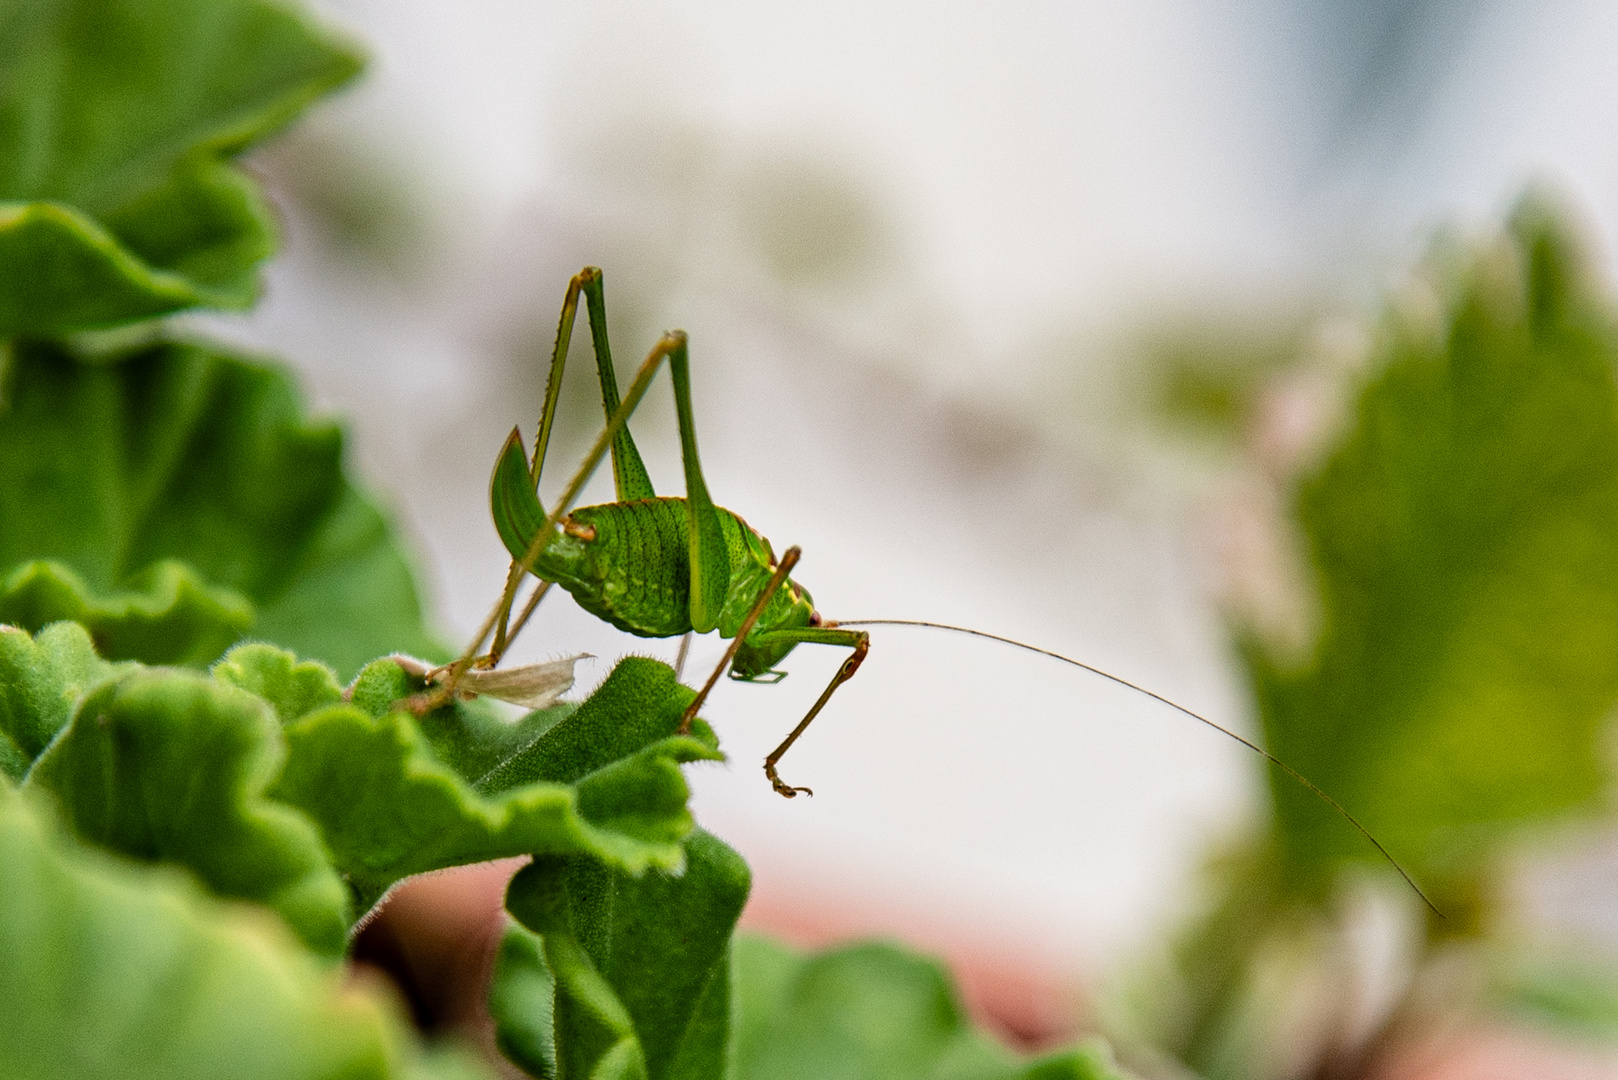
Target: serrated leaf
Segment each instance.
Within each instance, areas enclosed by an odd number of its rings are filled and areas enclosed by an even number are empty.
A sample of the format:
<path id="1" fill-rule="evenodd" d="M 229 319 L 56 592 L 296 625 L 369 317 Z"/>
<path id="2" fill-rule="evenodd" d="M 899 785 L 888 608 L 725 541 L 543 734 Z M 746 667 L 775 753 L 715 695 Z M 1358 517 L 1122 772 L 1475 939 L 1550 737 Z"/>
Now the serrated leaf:
<path id="1" fill-rule="evenodd" d="M 890 944 L 867 942 L 805 957 L 759 937 L 739 937 L 733 945 L 735 1039 L 730 1080 L 809 1080 L 832 1076 L 896 1080 L 1126 1080 L 1105 1045 L 1095 1040 L 1032 1060 L 1021 1060 L 968 1025 L 948 977 L 938 964 Z"/>
<path id="2" fill-rule="evenodd" d="M 306 421 L 290 378 L 278 368 L 246 361 L 199 345 L 163 343 L 127 350 L 117 364 L 84 366 L 60 345 L 20 343 L 13 348 L 0 387 L 0 580 L 8 580 L 30 563 L 49 561 L 69 567 L 80 580 L 70 583 L 23 574 L 14 608 L 35 605 L 16 621 L 29 630 L 79 610 L 110 658 L 207 664 L 242 631 L 247 601 L 255 607 L 249 633 L 330 663 L 346 676 L 375 656 L 399 649 L 431 655 L 439 651 L 426 635 L 408 569 L 381 516 L 342 477 L 342 434 L 335 426 Z M 190 566 L 190 573 L 162 565 L 176 560 Z"/>
<path id="3" fill-rule="evenodd" d="M 476 787 L 486 793 L 503 792 L 536 782 L 578 783 L 629 758 L 675 732 L 695 694 L 678 683 L 669 665 L 643 658 L 631 657 L 621 660 L 609 676 L 576 712 L 546 730 L 543 736 L 520 748 L 476 778 Z M 693 724 L 692 734 L 710 748 L 718 746 L 711 730 L 700 719 Z"/>
<path id="4" fill-rule="evenodd" d="M 445 1075 L 449 1070 L 418 1059 L 402 1029 L 379 1003 L 309 957 L 248 908 L 222 906 L 173 873 L 138 868 L 80 848 L 45 824 L 49 816 L 0 787 L 0 944 L 0 1075 L 35 1080 L 301 1080 L 338 1076 L 359 1080 Z M 478 1075 L 463 1061 L 458 1076 Z"/>
<path id="5" fill-rule="evenodd" d="M 1298 667 L 1253 645 L 1247 655 L 1271 748 L 1349 808 L 1413 871 L 1465 903 L 1469 883 L 1513 830 L 1528 822 L 1594 808 L 1610 777 L 1602 738 L 1618 694 L 1618 345 L 1607 301 L 1566 227 L 1545 208 L 1529 202 L 1514 218 L 1509 235 L 1439 282 L 1446 304 L 1438 331 L 1395 320 L 1381 347 L 1375 375 L 1360 394 L 1346 438 L 1298 490 L 1296 508 L 1317 572 L 1322 628 L 1313 657 Z M 1377 857 L 1361 838 L 1287 778 L 1275 776 L 1271 785 L 1289 881 L 1328 880 L 1342 860 Z"/>
<path id="6" fill-rule="evenodd" d="M 296 811 L 264 796 L 280 767 L 283 754 L 279 723 L 267 702 L 206 675 L 176 669 L 147 669 L 130 672 L 93 690 L 78 706 L 71 721 L 29 771 L 25 787 L 53 795 L 69 827 L 84 840 L 138 859 L 184 865 L 218 895 L 261 902 L 277 911 L 309 946 L 332 955 L 342 952 L 351 920 L 347 890 L 333 868 L 314 825 Z"/>
<path id="7" fill-rule="evenodd" d="M 246 306 L 257 294 L 256 266 L 274 247 L 274 222 L 254 183 L 229 160 L 286 122 L 316 98 L 355 75 L 360 64 L 351 50 L 278 6 L 254 0 L 9 0 L 0 6 L 0 284 L 0 336 L 52 334 L 128 321 L 196 305 Z"/>
<path id="8" fill-rule="evenodd" d="M 521 783 L 477 784 L 437 754 L 423 729 L 440 723 L 459 724 L 457 709 L 439 710 L 420 719 L 389 704 L 420 690 L 392 661 L 378 661 L 355 682 L 351 704 L 322 708 L 285 727 L 289 758 L 272 794 L 315 819 L 335 860 L 365 905 L 376 901 L 395 880 L 449 866 L 526 853 L 578 853 L 633 873 L 681 865 L 681 841 L 692 826 L 680 763 L 721 757 L 711 743 L 672 734 L 693 693 L 675 682 L 671 668 L 654 661 L 632 658 L 622 661 L 591 699 L 514 756 L 524 764 Z M 577 738 L 611 745 L 615 752 L 579 773 L 544 772 L 548 745 L 570 746 Z M 632 746 L 614 738 L 623 726 L 647 735 Z M 642 714 L 624 710 L 652 706 L 651 728 Z"/>
<path id="9" fill-rule="evenodd" d="M 300 661 L 291 652 L 260 643 L 252 643 L 234 648 L 212 668 L 213 676 L 256 695 L 270 704 L 284 725 L 322 707 L 340 703 L 343 699 L 343 692 L 330 668 L 316 661 Z"/>
<path id="10" fill-rule="evenodd" d="M 107 663 L 97 655 L 87 631 L 76 623 L 59 623 L 47 627 L 36 637 L 12 626 L 0 626 L 0 771 L 14 780 L 20 780 L 37 757 L 66 724 L 82 695 L 94 685 L 130 666 Z"/>
<path id="11" fill-rule="evenodd" d="M 725 1075 L 731 1014 L 729 939 L 749 892 L 750 876 L 744 860 L 719 840 L 698 829 L 686 840 L 685 872 L 677 878 L 654 872 L 635 878 L 581 858 L 540 857 L 516 874 L 507 890 L 507 907 L 513 916 L 543 939 L 544 957 L 555 983 L 554 1017 L 557 1075 L 654 1080 L 708 1080 Z"/>

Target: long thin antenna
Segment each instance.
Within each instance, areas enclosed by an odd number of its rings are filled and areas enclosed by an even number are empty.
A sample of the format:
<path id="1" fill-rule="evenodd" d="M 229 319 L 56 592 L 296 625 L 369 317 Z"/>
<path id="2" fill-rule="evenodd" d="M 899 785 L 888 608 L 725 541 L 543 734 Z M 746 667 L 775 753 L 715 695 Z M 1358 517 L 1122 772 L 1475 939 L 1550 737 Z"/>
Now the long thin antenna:
<path id="1" fill-rule="evenodd" d="M 1318 797 L 1355 828 L 1398 873 L 1434 914 L 1443 919 L 1443 914 L 1403 867 L 1374 835 L 1338 802 L 1300 772 L 1262 747 L 1239 734 L 1151 690 L 1091 665 L 1052 651 L 999 635 L 966 627 L 921 620 L 881 619 L 827 621 L 827 627 L 848 626 L 909 626 L 944 630 L 999 642 L 1063 662 L 1149 697 L 1235 740 L 1282 770 Z"/>

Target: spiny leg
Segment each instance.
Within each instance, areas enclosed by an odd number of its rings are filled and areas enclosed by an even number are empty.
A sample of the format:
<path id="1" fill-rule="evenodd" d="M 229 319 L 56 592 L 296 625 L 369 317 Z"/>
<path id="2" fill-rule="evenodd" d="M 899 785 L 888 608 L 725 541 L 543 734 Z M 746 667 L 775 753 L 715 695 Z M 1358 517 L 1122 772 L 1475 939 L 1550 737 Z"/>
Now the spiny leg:
<path id="1" fill-rule="evenodd" d="M 686 632 L 681 638 L 674 666 L 676 682 L 678 682 L 682 676 L 685 663 L 687 659 L 694 635 L 692 632 Z"/>
<path id="2" fill-rule="evenodd" d="M 669 353 L 670 375 L 674 393 L 686 489 L 690 578 L 690 620 L 695 633 L 706 633 L 717 626 L 730 586 L 730 567 L 729 554 L 719 516 L 705 484 L 697 445 L 689 375 L 689 359 L 684 335 Z"/>
<path id="3" fill-rule="evenodd" d="M 594 267 L 587 267 L 578 274 L 585 297 L 593 347 L 597 364 L 599 384 L 605 418 L 610 420 L 620 405 L 607 331 L 603 281 L 601 271 Z M 627 502 L 656 497 L 654 488 L 626 423 L 615 436 L 612 447 L 612 456 L 616 501 Z"/>
<path id="4" fill-rule="evenodd" d="M 586 308 L 604 413 L 609 424 L 621 405 L 607 331 L 603 279 L 599 267 L 585 267 L 570 280 L 563 304 L 546 387 L 545 402 L 537 433 L 530 473 L 533 486 L 537 491 L 554 424 L 571 335 L 581 295 Z M 621 502 L 655 497 L 655 492 L 626 422 L 613 437 L 611 448 L 616 498 Z M 506 599 L 487 661 L 489 667 L 498 663 L 510 641 L 525 624 L 548 591 L 550 582 L 538 585 L 514 624 L 507 629 L 512 599 Z M 510 569 L 505 594 L 513 598 L 522 574 L 515 559 Z"/>
<path id="5" fill-rule="evenodd" d="M 802 627 L 765 632 L 757 636 L 754 641 L 761 645 L 773 642 L 792 642 L 796 644 L 824 644 L 851 647 L 854 651 L 843 663 L 807 714 L 779 745 L 765 758 L 764 771 L 776 792 L 790 799 L 800 792 L 812 795 L 812 789 L 787 785 L 778 775 L 777 768 L 779 761 L 809 726 L 838 688 L 856 673 L 869 651 L 869 635 L 863 631 L 853 631 L 827 627 Z"/>
<path id="6" fill-rule="evenodd" d="M 517 565 L 525 573 L 536 564 L 554 535 L 561 520 L 569 510 L 628 418 L 640 402 L 663 359 L 678 345 L 684 345 L 684 334 L 674 332 L 664 335 L 644 361 L 620 406 L 616 409 L 552 510 L 535 530 Z M 471 666 L 478 651 L 491 636 L 503 612 L 509 612 L 517 582 L 508 581 L 507 589 L 460 657 L 438 673 L 438 680 L 434 689 L 411 698 L 410 707 L 419 714 L 449 701 L 463 673 Z M 525 483 L 514 492 L 532 500 L 530 510 L 538 507 L 537 493 Z M 508 636 L 508 643 L 519 629 L 518 625 Z"/>
<path id="7" fill-rule="evenodd" d="M 544 402 L 535 442 L 533 455 L 528 469 L 531 485 L 537 492 L 553 428 L 572 331 L 581 294 L 587 279 L 593 277 L 599 280 L 599 270 L 588 266 L 569 281 L 561 311 L 548 372 Z M 489 666 L 496 664 L 503 655 L 513 634 L 508 629 L 511 606 L 524 573 L 517 559 L 513 556 L 504 590 L 493 643 L 486 659 Z M 542 586 L 531 600 L 519 624 L 525 620 L 544 593 Z"/>
<path id="8" fill-rule="evenodd" d="M 720 519 L 704 481 L 698 452 L 690 384 L 688 348 L 684 334 L 677 331 L 665 337 L 678 423 L 687 499 L 691 623 L 697 634 L 716 628 L 730 585 L 729 555 Z M 547 390 L 546 410 L 537 439 L 532 473 L 536 488 L 554 415 L 567 341 L 580 294 L 584 299 L 590 324 L 604 411 L 610 419 L 619 409 L 615 374 L 607 334 L 603 285 L 599 269 L 585 268 L 570 284 Z M 652 498 L 656 494 L 626 424 L 613 436 L 612 447 L 616 495 L 620 503 Z M 502 640 L 509 640 L 526 621 L 526 611 Z"/>

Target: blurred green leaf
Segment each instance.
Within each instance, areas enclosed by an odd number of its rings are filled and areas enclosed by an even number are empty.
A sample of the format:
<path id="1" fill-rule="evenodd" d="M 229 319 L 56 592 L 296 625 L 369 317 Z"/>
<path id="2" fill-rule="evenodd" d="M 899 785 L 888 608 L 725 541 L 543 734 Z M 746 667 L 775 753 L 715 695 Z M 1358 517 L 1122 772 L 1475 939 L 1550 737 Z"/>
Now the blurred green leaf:
<path id="1" fill-rule="evenodd" d="M 58 623 L 44 629 L 36 638 L 14 627 L 0 625 L 0 771 L 14 780 L 20 780 L 37 757 L 67 723 L 80 698 L 91 686 L 129 666 L 109 663 L 98 657 L 86 629 L 74 623 Z"/>
<path id="2" fill-rule="evenodd" d="M 209 587 L 184 563 L 166 560 L 150 565 L 127 580 L 120 591 L 98 594 L 67 566 L 49 561 L 32 561 L 17 567 L 0 583 L 0 621 L 19 627 L 40 627 L 64 620 L 79 623 L 88 630 L 99 653 L 116 657 L 137 657 L 149 663 L 205 665 L 230 645 L 253 621 L 252 603 L 230 590 Z"/>
<path id="3" fill-rule="evenodd" d="M 559 1076 L 708 1080 L 725 1075 L 730 1012 L 729 938 L 749 892 L 750 874 L 743 859 L 719 840 L 698 829 L 685 842 L 685 871 L 677 878 L 654 872 L 635 878 L 590 860 L 542 855 L 513 878 L 507 893 L 507 908 L 523 925 L 543 938 L 545 963 L 555 980 L 554 1046 Z M 533 965 L 506 968 L 507 979 L 524 972 L 532 979 Z M 523 1037 L 507 1020 L 505 1042 Z M 501 989 L 509 1001 L 515 989 Z"/>
<path id="4" fill-rule="evenodd" d="M 1502 964 L 1491 990 L 1494 1005 L 1511 1016 L 1564 1034 L 1618 1045 L 1618 969 L 1611 961 L 1589 956 L 1560 955 L 1546 948 L 1533 957 L 1519 957 Z"/>
<path id="5" fill-rule="evenodd" d="M 263 700 L 208 676 L 172 668 L 133 671 L 91 692 L 79 705 L 66 729 L 37 760 L 27 778 L 27 787 L 53 794 L 70 828 L 85 840 L 138 859 L 184 865 L 219 895 L 257 901 L 277 910 L 310 947 L 333 955 L 342 952 L 350 919 L 348 893 L 329 860 L 315 827 L 303 815 L 266 797 L 265 790 L 275 780 L 284 753 L 276 716 Z"/>
<path id="6" fill-rule="evenodd" d="M 1232 441 L 1239 439 L 1252 417 L 1261 390 L 1281 373 L 1298 367 L 1308 355 L 1318 312 L 1306 300 L 1287 305 L 1260 301 L 1257 297 L 1234 295 L 1216 303 L 1155 313 L 1135 343 L 1136 371 L 1147 406 L 1158 421 L 1192 433 Z"/>
<path id="7" fill-rule="evenodd" d="M 554 1022 L 555 981 L 544 959 L 543 938 L 515 923 L 507 929 L 495 961 L 489 992 L 489 1011 L 494 1022 L 496 1043 L 505 1057 L 531 1076 L 545 1080 L 555 1080 L 557 1073 Z"/>
<path id="8" fill-rule="evenodd" d="M 421 717 L 388 708 L 394 701 L 425 688 L 381 670 L 401 671 L 391 660 L 377 661 L 355 683 L 352 704 L 321 708 L 286 726 L 288 760 L 273 795 L 303 811 L 318 823 L 336 862 L 367 906 L 403 877 L 444 867 L 527 853 L 580 854 L 632 873 L 682 865 L 681 841 L 692 827 L 681 763 L 722 758 L 704 724 L 692 738 L 672 735 L 693 692 L 677 683 L 669 666 L 648 659 L 626 658 L 584 704 L 512 757 L 524 763 L 521 780 L 502 784 L 477 783 L 438 755 L 423 729 L 463 723 L 464 710 L 452 706 Z M 541 767 L 555 757 L 546 748 L 574 739 L 613 746 L 612 752 L 581 773 Z M 617 738 L 623 729 L 640 730 L 645 737 L 629 746 Z M 647 729 L 640 709 L 652 707 L 653 727 Z"/>
<path id="9" fill-rule="evenodd" d="M 1312 659 L 1296 667 L 1249 640 L 1246 654 L 1271 749 L 1337 798 L 1419 876 L 1436 886 L 1457 930 L 1465 930 L 1479 875 L 1498 846 L 1523 823 L 1594 808 L 1610 777 L 1602 738 L 1618 694 L 1618 398 L 1613 387 L 1618 344 L 1606 301 L 1567 227 L 1543 205 L 1530 201 L 1515 215 L 1508 235 L 1440 283 L 1441 325 L 1424 330 L 1418 319 L 1393 320 L 1343 442 L 1298 489 L 1296 508 L 1317 572 L 1322 629 Z M 1271 774 L 1284 881 L 1327 884 L 1343 860 L 1377 857 L 1361 837 L 1288 777 Z"/>
<path id="10" fill-rule="evenodd" d="M 3 0 L 0 4 L 0 284 L 0 335 L 60 333 L 137 319 L 200 304 L 241 308 L 257 296 L 256 266 L 274 247 L 273 219 L 253 181 L 228 161 L 288 121 L 315 99 L 357 74 L 360 62 L 350 48 L 279 6 L 252 0 Z"/>
<path id="11" fill-rule="evenodd" d="M 968 1025 L 946 972 L 936 963 L 891 945 L 876 943 L 854 945 L 811 956 L 800 955 L 763 939 L 743 936 L 734 942 L 734 1044 L 731 1080 L 824 1080 L 831 1077 L 869 1080 L 1125 1080 L 1106 1047 L 1096 1041 L 1024 1062 Z"/>
<path id="12" fill-rule="evenodd" d="M 387 1009 L 319 965 L 249 909 L 218 904 L 173 873 L 141 869 L 80 848 L 48 826 L 49 816 L 0 784 L 0 958 L 0 1075 L 35 1080 L 308 1080 L 339 1076 L 353 1080 L 482 1074 L 464 1060 L 431 1062 L 420 1058 Z"/>
<path id="13" fill-rule="evenodd" d="M 315 661 L 300 661 L 290 652 L 260 643 L 250 643 L 233 649 L 211 669 L 215 677 L 256 695 L 269 703 L 283 724 L 289 723 L 321 707 L 341 703 L 343 692 L 330 668 Z"/>
<path id="14" fill-rule="evenodd" d="M 163 343 L 126 350 L 117 364 L 84 365 L 59 345 L 17 343 L 0 375 L 0 614 L 30 630 L 60 619 L 83 619 L 109 658 L 202 664 L 211 661 L 244 630 L 330 664 L 346 676 L 372 657 L 396 650 L 441 656 L 426 632 L 409 570 L 382 517 L 343 477 L 341 430 L 305 420 L 291 380 L 283 371 L 194 344 Z"/>

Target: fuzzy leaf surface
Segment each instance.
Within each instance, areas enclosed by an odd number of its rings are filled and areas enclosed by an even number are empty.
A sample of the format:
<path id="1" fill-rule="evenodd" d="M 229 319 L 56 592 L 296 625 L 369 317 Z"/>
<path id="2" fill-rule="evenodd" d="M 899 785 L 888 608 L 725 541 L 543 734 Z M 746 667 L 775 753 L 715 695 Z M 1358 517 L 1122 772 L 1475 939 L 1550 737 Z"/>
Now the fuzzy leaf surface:
<path id="1" fill-rule="evenodd" d="M 55 830 L 44 808 L 0 785 L 0 943 L 0 1031 L 0 1075 L 43 1080 L 315 1080 L 332 1077 L 367 1080 L 483 1075 L 463 1061 L 447 1069 L 420 1057 L 390 1013 L 368 995 L 343 986 L 340 974 L 318 965 L 274 926 L 243 907 L 222 905 L 173 872 L 134 867 L 81 847 Z"/>
<path id="2" fill-rule="evenodd" d="M 111 325 L 198 305 L 245 307 L 257 294 L 256 266 L 275 246 L 274 222 L 254 182 L 230 160 L 281 126 L 315 99 L 358 73 L 359 61 L 349 48 L 278 5 L 249 0 L 5 0 L 0 3 L 0 284 L 0 336 L 51 334 Z"/>
<path id="3" fill-rule="evenodd" d="M 17 342 L 0 372 L 0 604 L 6 619 L 31 630 L 63 618 L 82 619 L 108 658 L 206 664 L 245 631 L 329 663 L 346 676 L 374 657 L 396 649 L 435 656 L 439 649 L 426 635 L 410 572 L 382 516 L 344 479 L 340 429 L 305 419 L 291 379 L 281 370 L 193 344 L 163 343 L 126 350 L 117 364 L 83 365 L 63 346 Z"/>
<path id="4" fill-rule="evenodd" d="M 742 858 L 716 838 L 698 829 L 686 840 L 685 872 L 677 878 L 655 872 L 636 878 L 579 857 L 541 857 L 517 873 L 508 888 L 507 908 L 525 927 L 543 938 L 545 964 L 554 979 L 554 1050 L 559 1075 L 642 1080 L 707 1080 L 725 1075 L 730 1028 L 730 938 L 749 891 L 750 874 Z M 522 1037 L 508 1020 L 506 1042 Z M 512 966 L 507 976 L 525 969 Z"/>
<path id="5" fill-rule="evenodd" d="M 1297 490 L 1296 510 L 1316 571 L 1322 628 L 1312 658 L 1295 665 L 1251 643 L 1246 652 L 1270 748 L 1334 796 L 1417 873 L 1464 907 L 1468 884 L 1511 831 L 1525 823 L 1592 808 L 1610 778 L 1601 735 L 1618 697 L 1618 346 L 1609 304 L 1566 227 L 1550 211 L 1529 202 L 1517 214 L 1505 238 L 1439 279 L 1443 309 L 1436 329 L 1397 318 L 1384 339 L 1375 375 L 1359 395 L 1345 440 Z M 1285 776 L 1271 775 L 1286 880 L 1325 882 L 1344 859 L 1377 858 L 1364 840 Z"/>
<path id="6" fill-rule="evenodd" d="M 38 756 L 67 723 L 80 699 L 92 686 L 131 665 L 109 663 L 98 656 L 86 630 L 72 622 L 52 624 L 35 637 L 13 626 L 0 626 L 0 772 L 19 782 Z"/>
<path id="7" fill-rule="evenodd" d="M 392 704 L 425 686 L 408 680 L 392 660 L 376 661 L 354 684 L 351 703 L 320 708 L 285 727 L 289 759 L 271 794 L 316 820 L 334 859 L 365 905 L 374 902 L 395 880 L 449 866 L 521 854 L 577 854 L 632 873 L 679 867 L 683 858 L 682 840 L 692 827 L 681 763 L 721 758 L 705 724 L 691 737 L 672 734 L 693 692 L 677 683 L 669 666 L 636 657 L 622 661 L 589 699 L 510 756 L 524 763 L 520 780 L 499 784 L 481 783 L 456 767 L 488 756 L 480 752 L 442 757 L 425 731 L 438 725 L 486 725 L 487 716 L 456 706 L 418 717 Z M 581 770 L 563 769 L 556 762 L 577 763 L 574 756 L 553 752 L 579 741 L 611 747 L 610 752 Z M 616 738 L 624 727 L 646 736 L 630 745 Z M 475 740 L 464 736 L 436 742 L 454 747 Z M 492 771 L 508 778 L 513 773 L 500 764 Z"/>
<path id="8" fill-rule="evenodd" d="M 487 787 L 484 783 L 540 737 L 576 711 L 580 705 L 571 701 L 532 711 L 513 722 L 485 698 L 457 701 L 432 713 L 431 722 L 417 725 L 436 758 L 484 793 L 492 794 L 520 784 Z M 352 703 L 377 719 L 392 711 L 393 704 L 424 690 L 425 684 L 398 664 L 385 659 L 365 666 L 349 691 Z M 654 681 L 631 684 L 646 687 L 653 717 L 660 711 L 655 703 L 663 688 Z M 560 779 L 559 774 L 534 772 L 529 779 Z M 615 712 L 628 713 L 630 705 L 614 705 Z M 636 744 L 637 749 L 655 736 Z"/>
<path id="9" fill-rule="evenodd" d="M 340 703 L 343 699 L 343 691 L 330 668 L 316 661 L 300 661 L 291 652 L 260 643 L 250 643 L 233 649 L 211 669 L 214 677 L 254 694 L 269 704 L 283 724 L 289 723 L 319 708 Z"/>
<path id="10" fill-rule="evenodd" d="M 350 920 L 348 893 L 329 860 L 315 827 L 304 816 L 264 795 L 280 769 L 283 755 L 280 727 L 272 707 L 252 694 L 200 673 L 174 669 L 142 669 L 101 685 L 82 700 L 64 731 L 35 762 L 25 787 L 52 795 L 69 827 L 83 840 L 144 861 L 173 863 L 188 868 L 217 895 L 261 902 L 277 911 L 311 948 L 334 955 L 343 949 Z"/>
<path id="11" fill-rule="evenodd" d="M 806 957 L 760 937 L 739 937 L 734 944 L 734 1051 L 730 1080 L 806 1080 L 831 1076 L 875 1080 L 1127 1080 L 1104 1045 L 1093 1041 L 1032 1060 L 1022 1060 L 967 1024 L 950 980 L 939 964 L 892 945 L 866 942 Z"/>
<path id="12" fill-rule="evenodd" d="M 19 627 L 41 627 L 66 620 L 85 626 L 100 653 L 117 657 L 136 657 L 148 663 L 205 665 L 238 638 L 253 623 L 253 605 L 233 590 L 210 587 L 186 564 L 170 560 L 153 563 L 125 581 L 121 590 L 98 593 L 70 568 L 58 562 L 38 560 L 17 565 L 0 584 L 0 622 Z"/>
<path id="13" fill-rule="evenodd" d="M 543 939 L 518 923 L 507 928 L 496 957 L 489 990 L 489 1011 L 494 1022 L 496 1043 L 506 1058 L 529 1075 L 544 1080 L 555 1080 L 557 1073 L 554 1020 L 555 981 L 545 961 Z"/>

